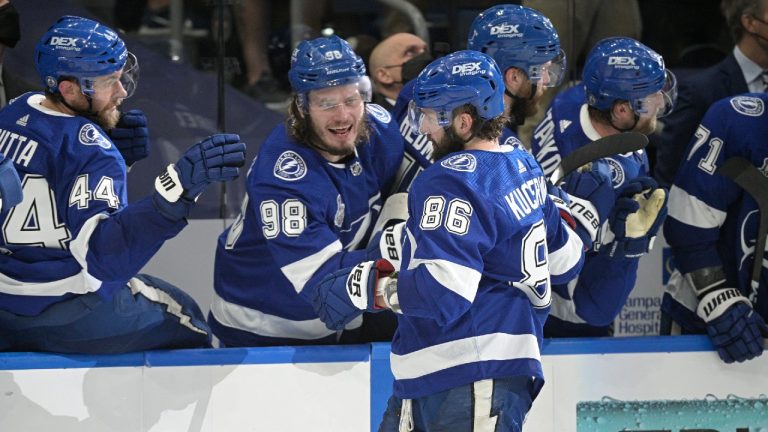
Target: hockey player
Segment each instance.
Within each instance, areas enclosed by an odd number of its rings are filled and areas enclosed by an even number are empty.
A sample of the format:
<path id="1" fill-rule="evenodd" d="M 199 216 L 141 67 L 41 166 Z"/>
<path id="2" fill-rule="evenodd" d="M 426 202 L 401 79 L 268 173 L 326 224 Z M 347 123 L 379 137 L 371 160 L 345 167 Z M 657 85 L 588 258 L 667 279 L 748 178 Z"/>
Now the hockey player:
<path id="1" fill-rule="evenodd" d="M 13 162 L 23 185 L 23 202 L 0 213 L 2 232 L 0 260 L 0 350 L 52 351 L 70 353 L 118 353 L 148 349 L 210 346 L 211 336 L 203 314 L 189 295 L 157 278 L 137 274 L 159 248 L 186 225 L 186 217 L 195 200 L 211 182 L 234 179 L 244 161 L 245 146 L 236 135 L 214 135 L 193 146 L 155 180 L 156 192 L 133 203 L 127 204 L 126 161 L 106 131 L 115 128 L 120 119 L 119 105 L 135 91 L 138 63 L 115 32 L 93 20 L 66 15 L 55 22 L 38 42 L 34 59 L 46 92 L 23 94 L 0 112 L 0 150 Z M 139 136 L 126 129 L 123 135 L 131 147 L 132 136 Z"/>
<path id="2" fill-rule="evenodd" d="M 564 53 L 561 48 L 558 34 L 549 19 L 534 9 L 518 5 L 496 5 L 482 12 L 474 20 L 468 35 L 468 49 L 486 53 L 494 59 L 503 74 L 505 114 L 510 118 L 501 136 L 501 142 L 514 145 L 520 144 L 515 131 L 518 125 L 522 124 L 528 116 L 535 114 L 539 108 L 539 102 L 546 88 L 555 87 L 561 82 L 565 74 L 566 64 Z M 396 186 L 400 192 L 406 191 L 417 174 L 433 162 L 432 145 L 427 136 L 419 134 L 414 126 L 407 122 L 407 109 L 412 98 L 415 81 L 410 81 L 400 92 L 393 113 L 400 125 L 400 129 L 405 139 L 406 152 Z"/>
<path id="3" fill-rule="evenodd" d="M 553 307 L 545 331 L 547 337 L 590 336 L 607 336 L 612 334 L 611 324 L 622 308 L 635 283 L 639 258 L 649 250 L 666 213 L 666 193 L 649 177 L 647 156 L 644 150 L 604 159 L 592 165 L 598 170 L 610 172 L 616 195 L 591 199 L 594 205 L 609 209 L 610 216 L 591 226 L 590 238 L 596 242 L 586 259 L 584 267 L 578 279 L 567 286 L 554 286 Z M 603 137 L 628 131 L 651 133 L 655 128 L 657 118 L 668 113 L 674 104 L 676 86 L 674 75 L 665 68 L 662 57 L 644 45 L 630 38 L 619 37 L 601 40 L 590 52 L 583 71 L 583 83 L 556 96 L 542 121 L 533 132 L 532 151 L 547 175 L 551 175 L 564 157 L 581 146 Z M 574 211 L 574 217 L 579 218 L 579 213 Z"/>
<path id="4" fill-rule="evenodd" d="M 764 175 L 768 175 L 768 93 L 751 93 L 722 99 L 709 108 L 690 143 L 670 192 L 669 217 L 664 225 L 664 235 L 673 250 L 677 270 L 670 278 L 662 303 L 662 333 L 707 333 L 721 358 L 726 363 L 746 361 L 762 354 L 768 331 L 765 321 L 768 316 L 768 279 L 766 271 L 766 254 L 762 251 L 755 251 L 759 212 L 754 199 L 732 181 L 718 174 L 716 170 L 730 157 L 740 156 L 752 162 Z M 754 257 L 762 257 L 762 270 L 758 290 L 753 293 L 750 286 Z"/>
<path id="5" fill-rule="evenodd" d="M 360 320 L 351 323 L 343 333 L 328 329 L 318 318 L 310 302 L 319 280 L 327 274 L 380 255 L 377 243 L 369 252 L 365 247 L 382 203 L 382 192 L 388 190 L 402 157 L 402 138 L 389 113 L 378 105 L 369 104 L 371 89 L 363 61 L 343 39 L 334 36 L 302 42 L 294 51 L 289 77 L 295 95 L 286 124 L 276 127 L 261 147 L 248 175 L 247 192 L 240 216 L 220 237 L 217 248 L 214 279 L 215 293 L 209 321 L 216 336 L 227 346 L 300 345 L 356 341 Z"/>
<path id="6" fill-rule="evenodd" d="M 392 344 L 392 370 L 395 377 L 394 394 L 390 399 L 380 431 L 410 430 L 421 431 L 520 431 L 527 411 L 544 383 L 540 359 L 542 328 L 550 304 L 550 283 L 565 283 L 579 271 L 583 256 L 581 240 L 561 220 L 557 209 L 548 197 L 545 176 L 531 155 L 519 146 L 500 145 L 499 138 L 505 123 L 502 74 L 490 56 L 475 51 L 460 51 L 434 61 L 417 77 L 410 111 L 413 124 L 434 142 L 436 162 L 417 177 L 408 195 L 408 216 L 401 254 L 402 262 L 382 259 L 361 264 L 325 277 L 313 301 L 321 319 L 331 328 L 339 329 L 363 311 L 391 309 L 397 313 L 399 325 Z"/>

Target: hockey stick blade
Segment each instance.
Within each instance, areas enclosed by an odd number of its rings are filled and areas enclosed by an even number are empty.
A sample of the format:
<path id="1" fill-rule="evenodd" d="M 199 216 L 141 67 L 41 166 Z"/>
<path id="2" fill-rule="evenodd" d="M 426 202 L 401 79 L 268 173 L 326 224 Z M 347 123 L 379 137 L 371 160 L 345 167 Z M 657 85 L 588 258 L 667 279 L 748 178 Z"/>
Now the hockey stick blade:
<path id="1" fill-rule="evenodd" d="M 759 221 L 751 279 L 751 289 L 750 300 L 755 304 L 759 285 L 766 240 L 768 233 L 768 179 L 747 159 L 740 157 L 731 157 L 717 169 L 717 173 L 732 180 L 754 199 L 758 206 L 759 212 Z"/>
<path id="2" fill-rule="evenodd" d="M 553 184 L 556 184 L 562 179 L 572 172 L 580 167 L 589 163 L 603 158 L 621 154 L 634 152 L 645 148 L 648 143 L 648 138 L 643 134 L 635 132 L 625 132 L 601 138 L 577 149 L 563 158 L 560 164 L 552 174 L 550 178 Z"/>

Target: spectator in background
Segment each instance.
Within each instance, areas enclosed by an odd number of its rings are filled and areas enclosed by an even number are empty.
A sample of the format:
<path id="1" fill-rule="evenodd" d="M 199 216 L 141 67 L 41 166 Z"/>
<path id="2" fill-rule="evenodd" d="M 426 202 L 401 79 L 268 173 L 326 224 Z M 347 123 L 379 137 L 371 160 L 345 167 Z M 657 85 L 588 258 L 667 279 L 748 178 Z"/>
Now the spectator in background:
<path id="1" fill-rule="evenodd" d="M 369 74 L 372 78 L 373 90 L 373 101 L 391 111 L 395 104 L 398 95 L 404 84 L 402 72 L 403 65 L 411 59 L 427 51 L 427 45 L 422 39 L 415 35 L 408 33 L 396 33 L 377 44 L 371 53 L 369 61 Z"/>
<path id="2" fill-rule="evenodd" d="M 0 0 L 0 108 L 4 107 L 7 103 L 9 98 L 5 88 L 5 79 L 3 67 L 3 60 L 6 49 L 15 47 L 21 37 L 19 19 L 19 14 L 11 3 L 7 0 Z"/>
<path id="3" fill-rule="evenodd" d="M 272 8 L 278 7 L 278 3 L 267 0 L 242 0 L 235 3 L 234 12 L 236 25 L 242 49 L 246 78 L 245 91 L 252 97 L 262 102 L 269 108 L 278 111 L 285 111 L 291 99 L 289 92 L 282 88 L 273 73 L 268 56 L 268 35 L 274 27 L 272 20 Z M 301 23 L 307 25 L 318 34 L 321 27 L 321 22 L 326 5 L 326 0 L 301 1 L 297 11 L 291 11 L 291 15 L 297 15 Z M 300 31 L 291 27 L 291 32 Z M 288 9 L 288 2 L 282 5 Z"/>
<path id="4" fill-rule="evenodd" d="M 768 86 L 768 0 L 722 0 L 721 9 L 735 43 L 732 52 L 719 63 L 681 81 L 678 101 L 675 109 L 666 120 L 661 135 L 661 142 L 657 150 L 654 174 L 660 185 L 668 187 L 674 179 L 687 145 L 693 136 L 705 112 L 714 102 L 727 96 L 749 92 L 765 92 Z"/>

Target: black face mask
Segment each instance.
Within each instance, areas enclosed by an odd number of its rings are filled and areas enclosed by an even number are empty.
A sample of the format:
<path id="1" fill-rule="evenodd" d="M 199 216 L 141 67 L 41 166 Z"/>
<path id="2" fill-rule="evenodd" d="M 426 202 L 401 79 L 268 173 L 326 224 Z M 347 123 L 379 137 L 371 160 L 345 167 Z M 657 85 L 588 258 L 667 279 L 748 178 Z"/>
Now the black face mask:
<path id="1" fill-rule="evenodd" d="M 446 43 L 440 42 L 436 42 L 432 50 L 434 57 L 428 50 L 410 59 L 403 64 L 401 74 L 402 83 L 405 83 L 417 77 L 419 73 L 435 59 L 447 55 L 450 51 L 450 46 Z"/>
<path id="2" fill-rule="evenodd" d="M 20 33 L 19 14 L 11 3 L 1 7 L 0 8 L 0 44 L 13 48 L 20 39 Z"/>

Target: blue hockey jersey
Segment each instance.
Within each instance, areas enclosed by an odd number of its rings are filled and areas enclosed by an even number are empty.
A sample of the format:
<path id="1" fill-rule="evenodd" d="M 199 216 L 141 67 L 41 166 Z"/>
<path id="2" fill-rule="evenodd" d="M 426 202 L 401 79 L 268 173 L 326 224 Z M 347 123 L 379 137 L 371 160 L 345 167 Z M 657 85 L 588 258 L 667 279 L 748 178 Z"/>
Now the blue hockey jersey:
<path id="1" fill-rule="evenodd" d="M 543 377 L 540 361 L 542 329 L 550 305 L 550 283 L 562 284 L 574 277 L 583 263 L 582 242 L 561 220 L 557 209 L 547 195 L 546 181 L 539 166 L 529 153 L 514 146 L 501 146 L 501 151 L 465 151 L 449 155 L 425 170 L 415 181 L 408 198 L 409 214 L 397 289 L 402 314 L 398 314 L 398 328 L 392 344 L 391 363 L 395 379 L 394 394 L 401 398 L 416 398 L 483 379 L 519 375 Z"/>
<path id="2" fill-rule="evenodd" d="M 12 159 L 22 181 L 24 198 L 20 205 L 0 212 L 1 239 L 0 244 L 0 309 L 21 315 L 36 315 L 52 304 L 84 293 L 95 292 L 107 299 L 140 270 L 167 239 L 173 237 L 186 225 L 185 221 L 171 221 L 155 210 L 151 196 L 127 206 L 126 167 L 122 156 L 101 128 L 84 117 L 72 116 L 48 109 L 40 105 L 44 98 L 43 94 L 28 93 L 17 98 L 0 112 L 0 152 Z"/>
<path id="3" fill-rule="evenodd" d="M 768 177 L 768 93 L 753 93 L 722 99 L 710 107 L 690 142 L 670 193 L 669 202 L 669 215 L 664 226 L 665 238 L 672 248 L 676 265 L 682 275 L 704 267 L 722 266 L 726 275 L 726 286 L 738 288 L 745 297 L 749 297 L 751 276 L 759 217 L 759 211 L 754 200 L 732 181 L 714 172 L 730 157 L 738 156 L 748 159 Z M 688 331 L 703 331 L 705 323 L 694 314 L 698 301 L 685 279 L 675 275 L 667 287 L 662 305 L 663 310 Z M 755 310 L 768 320 L 768 253 L 763 258 L 763 269 Z"/>
<path id="4" fill-rule="evenodd" d="M 553 303 L 547 327 L 547 336 L 607 335 L 611 330 L 591 328 L 609 326 L 621 310 L 635 283 L 639 259 L 611 258 L 599 252 L 591 251 L 587 255 L 583 269 L 578 278 L 565 285 L 553 285 Z M 554 98 L 542 121 L 538 124 L 533 133 L 531 150 L 547 176 L 551 175 L 560 164 L 562 159 L 575 150 L 601 137 L 592 125 L 587 110 L 585 89 L 582 84 L 565 90 Z M 617 191 L 630 180 L 639 176 L 647 176 L 649 171 L 647 154 L 642 150 L 636 152 L 603 159 L 611 168 L 613 186 Z M 595 250 L 605 246 L 613 237 L 605 222 L 597 238 Z"/>
<path id="5" fill-rule="evenodd" d="M 371 127 L 370 141 L 359 146 L 354 156 L 337 163 L 330 163 L 309 146 L 295 142 L 287 133 L 283 124 L 276 127 L 259 150 L 247 177 L 247 193 L 239 216 L 219 238 L 216 256 L 214 279 L 215 291 L 211 314 L 218 323 L 227 327 L 251 333 L 267 341 L 271 338 L 316 341 L 335 335 L 318 318 L 311 305 L 312 292 L 316 283 L 328 273 L 357 264 L 368 259 L 365 247 L 383 201 L 402 159 L 403 141 L 396 124 L 388 112 L 378 105 L 367 104 L 366 108 Z"/>

